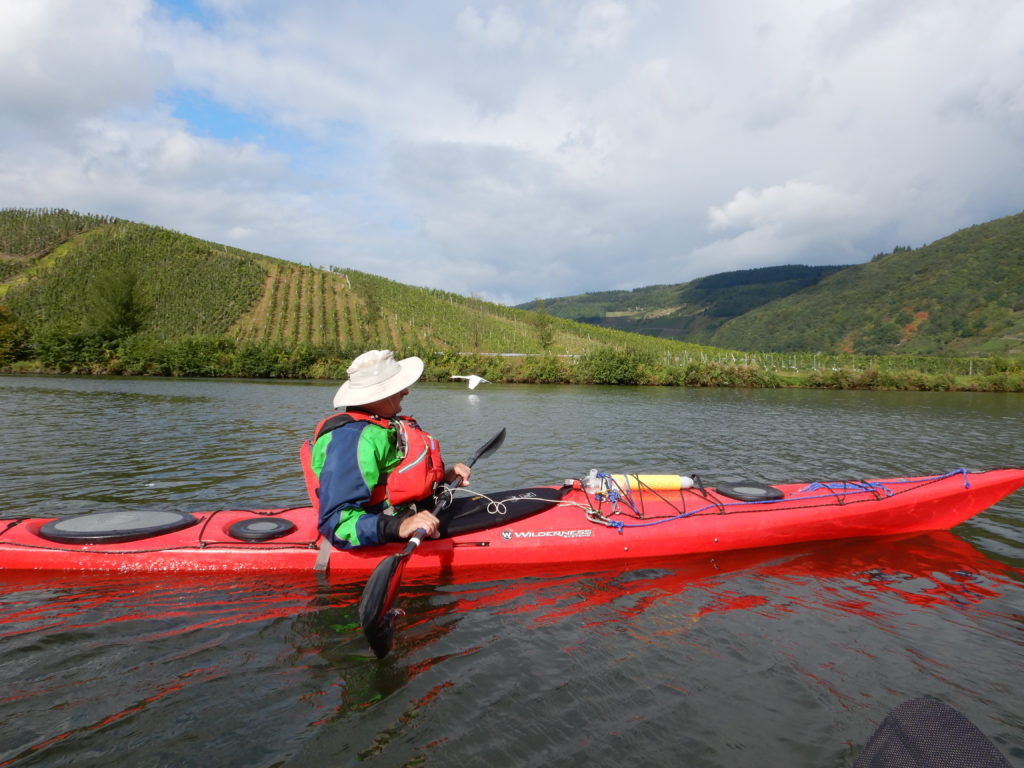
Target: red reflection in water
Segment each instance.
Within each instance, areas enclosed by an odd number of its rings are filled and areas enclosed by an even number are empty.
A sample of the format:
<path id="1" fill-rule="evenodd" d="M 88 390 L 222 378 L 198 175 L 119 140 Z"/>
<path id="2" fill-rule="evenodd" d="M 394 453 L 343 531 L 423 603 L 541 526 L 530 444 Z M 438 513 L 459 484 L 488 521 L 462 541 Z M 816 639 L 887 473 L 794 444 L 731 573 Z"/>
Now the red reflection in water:
<path id="1" fill-rule="evenodd" d="M 1024 582 L 1023 571 L 992 559 L 952 533 L 937 533 L 910 537 L 826 543 L 639 562 L 631 569 L 532 568 L 502 575 L 459 573 L 457 585 L 438 586 L 425 579 L 409 578 L 398 601 L 408 613 L 399 626 L 398 645 L 388 661 L 377 663 L 363 646 L 354 627 L 336 628 L 335 623 L 349 621 L 362 587 L 361 581 L 322 583 L 289 575 L 277 576 L 78 574 L 62 585 L 52 574 L 6 573 L 0 581 L 0 638 L 14 639 L 34 633 L 49 636 L 116 624 L 119 642 L 143 644 L 192 631 L 286 618 L 291 646 L 287 667 L 303 667 L 306 654 L 329 662 L 320 687 L 290 693 L 300 705 L 319 711 L 306 723 L 315 726 L 341 718 L 359 706 L 371 706 L 451 656 L 431 655 L 428 649 L 459 626 L 458 616 L 477 611 L 505 617 L 528 630 L 572 619 L 589 632 L 627 631 L 633 639 L 650 644 L 684 631 L 705 618 L 732 612 L 748 612 L 774 619 L 807 610 L 871 617 L 892 611 L 894 605 L 925 611 L 942 605 L 975 609 Z M 64 695 L 66 705 L 83 710 L 74 728 L 64 721 L 21 750 L 19 759 L 71 738 L 88 735 L 195 685 L 242 673 L 228 650 L 216 666 L 175 670 L 175 660 L 140 685 L 142 695 L 90 720 L 94 675 L 67 680 L 44 676 L 22 690 L 8 689 L 0 701 L 22 710 L 28 698 L 44 702 L 56 689 L 80 686 L 85 693 Z M 491 640 L 454 641 L 449 654 L 472 654 Z M 444 683 L 413 704 L 408 716 L 431 704 L 450 683 Z M 189 653 L 221 641 L 222 632 L 190 640 Z M 828 688 L 828 676 L 801 670 Z M 151 670 L 148 659 L 138 665 Z"/>
<path id="2" fill-rule="evenodd" d="M 802 608 L 824 609 L 871 617 L 882 601 L 894 598 L 910 606 L 975 605 L 1000 595 L 1000 586 L 1018 584 L 1024 577 L 1023 571 L 990 558 L 969 543 L 947 531 L 913 536 L 816 544 L 642 562 L 642 570 L 559 573 L 550 569 L 532 576 L 530 571 L 508 580 L 454 591 L 455 601 L 443 607 L 445 613 L 486 610 L 531 616 L 533 624 L 547 624 L 582 614 L 593 617 L 584 625 L 601 625 L 642 615 L 658 600 L 699 588 L 703 604 L 688 617 L 694 621 L 706 615 L 731 611 L 758 611 L 767 616 L 777 616 Z M 770 594 L 751 594 L 739 588 L 733 578 L 738 575 L 770 584 Z M 430 619 L 418 616 L 410 624 Z"/>
<path id="3" fill-rule="evenodd" d="M 641 615 L 656 601 L 699 588 L 702 602 L 689 617 L 693 620 L 712 614 L 740 610 L 776 615 L 809 606 L 871 617 L 883 597 L 895 598 L 911 606 L 975 605 L 999 595 L 1001 585 L 1023 580 L 1022 570 L 998 562 L 948 531 L 913 536 L 814 544 L 643 561 L 636 570 L 587 570 L 576 567 L 531 568 L 512 574 L 479 573 L 480 582 L 471 582 L 473 574 L 459 573 L 458 585 L 440 588 L 450 600 L 437 601 L 437 587 L 422 579 L 408 578 L 398 603 L 407 610 L 402 629 L 421 629 L 427 642 L 447 633 L 451 627 L 437 624 L 438 616 L 480 610 L 529 617 L 534 626 L 552 623 L 585 613 L 585 625 L 601 625 Z M 303 580 L 291 576 L 231 577 L 220 574 L 152 578 L 129 574 L 77 574 L 68 586 L 54 586 L 54 575 L 12 572 L 0 579 L 0 638 L 48 630 L 73 631 L 112 622 L 178 620 L 133 639 L 142 642 L 200 628 L 213 628 L 294 616 L 310 610 L 320 588 L 313 579 Z M 358 600 L 361 583 L 332 591 L 331 606 L 348 607 Z M 770 594 L 750 594 L 732 582 L 735 574 L 773 584 Z"/>
<path id="4" fill-rule="evenodd" d="M 172 619 L 186 619 L 175 628 L 136 638 L 139 642 L 154 640 L 170 634 L 205 627 L 227 626 L 290 616 L 307 609 L 316 592 L 315 584 L 285 577 L 224 578 L 223 574 L 202 577 L 188 574 L 171 577 L 152 578 L 148 575 L 115 575 L 100 573 L 76 573 L 71 581 L 63 587 L 54 573 L 9 572 L 0 581 L 0 639 L 27 633 L 56 629 L 70 631 L 91 628 L 112 622 L 157 621 Z"/>

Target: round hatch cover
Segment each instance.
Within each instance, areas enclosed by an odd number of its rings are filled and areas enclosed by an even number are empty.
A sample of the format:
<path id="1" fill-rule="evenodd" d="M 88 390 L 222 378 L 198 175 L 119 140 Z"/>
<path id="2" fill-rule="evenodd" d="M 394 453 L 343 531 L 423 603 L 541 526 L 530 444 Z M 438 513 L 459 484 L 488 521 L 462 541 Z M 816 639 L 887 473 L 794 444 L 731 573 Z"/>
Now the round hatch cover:
<path id="1" fill-rule="evenodd" d="M 266 541 L 286 535 L 296 529 L 295 524 L 287 519 L 275 518 L 251 518 L 238 521 L 230 526 L 228 531 L 231 536 L 242 541 L 255 542 Z"/>
<path id="2" fill-rule="evenodd" d="M 782 491 L 775 487 L 752 482 L 742 481 L 744 482 L 719 484 L 714 491 L 724 496 L 742 501 L 765 501 L 782 499 L 784 495 Z"/>
<path id="3" fill-rule="evenodd" d="M 93 513 L 60 518 L 46 523 L 40 527 L 39 535 L 49 540 L 64 543 L 119 543 L 152 537 L 184 529 L 199 522 L 192 514 L 170 510 L 130 510 Z"/>

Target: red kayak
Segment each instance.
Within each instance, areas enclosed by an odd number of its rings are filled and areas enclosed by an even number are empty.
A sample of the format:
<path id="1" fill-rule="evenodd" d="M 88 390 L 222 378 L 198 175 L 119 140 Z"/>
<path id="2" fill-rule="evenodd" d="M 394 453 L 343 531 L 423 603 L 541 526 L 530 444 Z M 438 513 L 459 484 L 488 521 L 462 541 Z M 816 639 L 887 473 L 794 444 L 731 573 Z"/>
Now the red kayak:
<path id="1" fill-rule="evenodd" d="M 976 472 L 957 470 L 943 475 L 863 481 L 819 482 L 770 486 L 747 483 L 703 487 L 698 477 L 597 474 L 559 486 L 545 486 L 488 494 L 457 494 L 438 540 L 425 540 L 405 562 L 406 574 L 582 563 L 626 564 L 647 558 L 737 550 L 813 541 L 883 536 L 950 529 L 1024 487 L 1024 468 Z M 310 506 L 275 510 L 224 510 L 189 513 L 167 510 L 104 512 L 60 518 L 0 518 L 0 569 L 126 571 L 327 571 L 336 575 L 367 576 L 383 557 L 403 549 L 399 544 L 342 551 L 322 547 Z"/>

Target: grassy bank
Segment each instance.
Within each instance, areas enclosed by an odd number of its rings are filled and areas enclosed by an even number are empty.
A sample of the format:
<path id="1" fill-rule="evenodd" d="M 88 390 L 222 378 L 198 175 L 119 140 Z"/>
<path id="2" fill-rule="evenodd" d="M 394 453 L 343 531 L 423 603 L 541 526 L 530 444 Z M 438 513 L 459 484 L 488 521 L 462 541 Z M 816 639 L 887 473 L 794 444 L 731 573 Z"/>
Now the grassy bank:
<path id="1" fill-rule="evenodd" d="M 810 366 L 801 368 L 792 363 L 793 358 L 721 356 L 717 359 L 657 355 L 646 351 L 603 347 L 578 356 L 439 353 L 425 349 L 398 350 L 401 355 L 418 354 L 427 362 L 424 381 L 447 381 L 451 375 L 474 373 L 497 383 L 537 383 L 746 388 L 810 388 L 927 391 L 1024 392 L 1024 366 L 1021 361 L 992 358 L 966 360 L 923 358 L 927 366 L 912 367 L 909 360 L 894 358 L 857 359 L 809 359 Z M 132 336 L 117 341 L 82 334 L 35 339 L 32 344 L 8 344 L 0 350 L 0 372 L 13 373 L 301 379 L 344 379 L 350 360 L 362 350 L 323 345 L 281 345 L 240 342 L 220 336 L 195 336 L 173 339 Z"/>

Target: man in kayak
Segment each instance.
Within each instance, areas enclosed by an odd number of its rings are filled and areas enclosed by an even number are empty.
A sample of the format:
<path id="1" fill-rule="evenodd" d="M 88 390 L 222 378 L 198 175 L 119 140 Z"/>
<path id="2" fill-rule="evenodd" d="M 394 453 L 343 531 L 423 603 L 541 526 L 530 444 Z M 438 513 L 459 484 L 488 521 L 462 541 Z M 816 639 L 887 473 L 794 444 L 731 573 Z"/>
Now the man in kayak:
<path id="1" fill-rule="evenodd" d="M 318 529 L 336 548 L 345 549 L 405 540 L 421 527 L 428 536 L 436 537 L 440 521 L 433 513 L 432 493 L 440 481 L 468 485 L 471 468 L 460 463 L 445 469 L 437 441 L 419 427 L 412 418 L 400 415 L 402 400 L 422 374 L 425 363 L 417 356 L 396 360 L 391 350 L 371 350 L 357 357 L 348 368 L 348 379 L 335 394 L 334 407 L 343 411 L 326 418 L 317 426 L 305 471 L 311 497 L 318 512 Z"/>

